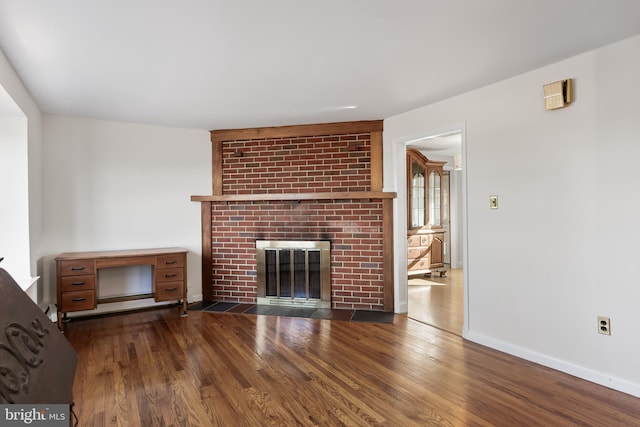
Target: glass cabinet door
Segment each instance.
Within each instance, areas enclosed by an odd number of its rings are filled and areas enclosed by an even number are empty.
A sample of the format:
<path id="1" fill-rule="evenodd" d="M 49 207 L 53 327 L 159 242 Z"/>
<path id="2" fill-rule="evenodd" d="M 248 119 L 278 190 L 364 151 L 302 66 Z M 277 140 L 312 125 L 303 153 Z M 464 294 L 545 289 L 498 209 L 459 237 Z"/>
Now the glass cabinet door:
<path id="1" fill-rule="evenodd" d="M 425 218 L 426 210 L 425 197 L 426 193 L 425 184 L 425 169 L 415 161 L 411 161 L 411 168 L 411 227 L 413 228 L 426 226 L 426 222 Z"/>
<path id="2" fill-rule="evenodd" d="M 423 229 L 442 228 L 443 223 L 442 190 L 443 165 L 447 162 L 430 160 L 416 149 L 410 148 L 407 152 L 407 173 L 406 177 L 407 183 L 407 228 L 415 231 Z"/>
<path id="3" fill-rule="evenodd" d="M 434 170 L 429 173 L 428 187 L 429 215 L 429 225 L 432 227 L 437 227 L 442 225 L 441 214 L 441 175 L 436 171 Z"/>

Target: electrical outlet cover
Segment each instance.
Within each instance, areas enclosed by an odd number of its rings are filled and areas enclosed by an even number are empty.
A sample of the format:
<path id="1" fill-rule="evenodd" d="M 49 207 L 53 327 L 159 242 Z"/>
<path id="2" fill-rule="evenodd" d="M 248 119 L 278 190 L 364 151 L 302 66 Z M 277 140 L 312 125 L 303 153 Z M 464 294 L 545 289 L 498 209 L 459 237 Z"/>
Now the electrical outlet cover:
<path id="1" fill-rule="evenodd" d="M 606 335 L 611 335 L 611 333 L 610 318 L 602 316 L 598 316 L 598 333 Z"/>

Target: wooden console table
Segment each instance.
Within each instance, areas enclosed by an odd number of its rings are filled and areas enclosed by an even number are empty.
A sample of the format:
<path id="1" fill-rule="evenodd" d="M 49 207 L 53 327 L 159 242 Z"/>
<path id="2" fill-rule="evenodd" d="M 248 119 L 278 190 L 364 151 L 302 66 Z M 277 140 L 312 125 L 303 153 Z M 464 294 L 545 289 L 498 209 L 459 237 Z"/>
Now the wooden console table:
<path id="1" fill-rule="evenodd" d="M 61 328 L 63 316 L 70 312 L 96 309 L 99 304 L 154 297 L 156 302 L 177 300 L 182 302 L 182 315 L 187 316 L 187 269 L 186 255 L 188 251 L 182 248 L 161 248 L 159 249 L 147 249 L 64 253 L 56 257 L 57 269 L 57 307 L 58 327 Z M 152 283 L 152 293 L 98 299 L 98 270 L 104 268 L 129 266 L 150 264 L 153 268 Z"/>

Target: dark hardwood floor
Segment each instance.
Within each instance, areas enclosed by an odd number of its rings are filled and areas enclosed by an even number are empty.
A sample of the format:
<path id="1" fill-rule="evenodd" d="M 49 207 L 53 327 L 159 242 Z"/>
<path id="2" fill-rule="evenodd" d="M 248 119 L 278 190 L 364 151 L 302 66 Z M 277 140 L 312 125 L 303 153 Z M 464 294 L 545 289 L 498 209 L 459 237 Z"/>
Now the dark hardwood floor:
<path id="1" fill-rule="evenodd" d="M 396 316 L 393 324 L 385 324 L 225 313 L 191 312 L 187 318 L 180 318 L 177 307 L 72 321 L 65 325 L 66 336 L 77 351 L 80 359 L 74 387 L 75 410 L 82 426 L 357 426 L 374 425 L 397 426 L 538 426 L 640 426 L 640 399 L 618 392 L 464 341 L 460 337 L 402 316 Z"/>

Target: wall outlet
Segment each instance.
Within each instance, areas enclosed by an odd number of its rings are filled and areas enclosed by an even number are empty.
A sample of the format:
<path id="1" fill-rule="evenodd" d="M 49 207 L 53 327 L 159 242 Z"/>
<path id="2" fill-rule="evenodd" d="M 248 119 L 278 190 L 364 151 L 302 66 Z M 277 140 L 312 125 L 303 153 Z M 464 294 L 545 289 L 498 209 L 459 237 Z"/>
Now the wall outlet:
<path id="1" fill-rule="evenodd" d="M 598 316 L 597 321 L 598 319 L 598 333 L 607 335 L 611 335 L 611 331 L 610 318 L 601 316 Z"/>

